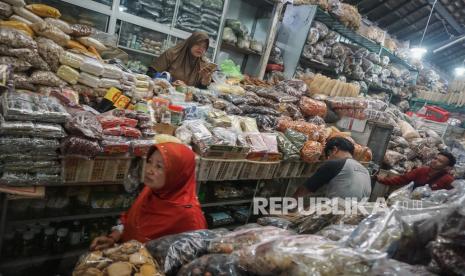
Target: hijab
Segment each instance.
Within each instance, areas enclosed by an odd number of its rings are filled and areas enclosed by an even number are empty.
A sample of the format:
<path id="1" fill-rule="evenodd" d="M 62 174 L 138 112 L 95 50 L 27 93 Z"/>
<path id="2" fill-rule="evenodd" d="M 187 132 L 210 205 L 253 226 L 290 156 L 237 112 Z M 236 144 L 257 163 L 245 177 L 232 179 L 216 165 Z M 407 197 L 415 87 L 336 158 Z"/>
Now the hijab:
<path id="1" fill-rule="evenodd" d="M 164 52 L 160 57 L 156 59 L 152 67 L 158 72 L 169 71 L 174 79 L 183 81 L 190 86 L 195 86 L 200 83 L 201 77 L 199 73 L 201 68 L 207 63 L 204 57 L 194 57 L 191 53 L 191 48 L 196 44 L 203 42 L 207 42 L 207 50 L 209 46 L 209 38 L 207 33 L 201 32 L 194 32 L 188 39 Z"/>
<path id="2" fill-rule="evenodd" d="M 165 185 L 160 189 L 153 190 L 149 187 L 145 187 L 127 213 L 121 217 L 123 223 L 125 227 L 123 233 L 122 241 L 128 241 L 134 239 L 144 242 L 167 235 L 208 228 L 199 203 L 196 192 L 195 163 L 195 154 L 186 146 L 182 144 L 172 143 L 163 143 L 155 146 L 160 153 L 164 161 L 165 177 Z"/>

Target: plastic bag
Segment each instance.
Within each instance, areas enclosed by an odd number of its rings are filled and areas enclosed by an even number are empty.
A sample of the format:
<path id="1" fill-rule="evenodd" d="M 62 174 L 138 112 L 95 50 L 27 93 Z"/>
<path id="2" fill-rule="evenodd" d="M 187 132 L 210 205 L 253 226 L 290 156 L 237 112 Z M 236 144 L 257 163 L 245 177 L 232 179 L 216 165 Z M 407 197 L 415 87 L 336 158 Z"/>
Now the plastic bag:
<path id="1" fill-rule="evenodd" d="M 248 132 L 250 133 L 245 133 L 245 137 L 248 145 L 249 145 L 250 149 L 250 153 L 265 153 L 269 150 L 263 138 L 259 132 Z"/>
<path id="2" fill-rule="evenodd" d="M 48 23 L 44 22 L 39 22 L 41 23 L 34 23 L 31 27 L 36 33 L 40 35 L 48 38 L 52 40 L 61 46 L 66 46 L 69 40 L 70 40 L 70 36 L 66 34 L 57 27 Z"/>
<path id="3" fill-rule="evenodd" d="M 97 141 L 79 137 L 75 136 L 69 136 L 64 138 L 61 145 L 61 153 L 71 155 L 80 155 L 84 156 L 93 157 L 97 155 L 103 151 L 103 150 Z"/>
<path id="4" fill-rule="evenodd" d="M 52 18 L 48 17 L 44 19 L 47 23 L 55 26 L 68 35 L 72 33 L 72 30 L 70 25 L 66 22 L 57 18 Z"/>
<path id="5" fill-rule="evenodd" d="M 237 136 L 237 135 L 234 131 L 221 127 L 216 127 L 212 129 L 212 133 L 219 143 L 219 144 L 223 145 L 236 146 Z"/>
<path id="6" fill-rule="evenodd" d="M 118 80 L 105 78 L 101 78 L 100 81 L 99 87 L 105 88 L 109 88 L 113 87 L 117 88 L 121 88 L 121 84 Z M 136 91 L 137 93 L 137 90 Z"/>
<path id="7" fill-rule="evenodd" d="M 33 23 L 28 20 L 27 20 L 24 18 L 15 14 L 14 14 L 8 18 L 10 19 L 8 20 L 14 21 L 21 22 L 28 25 L 29 26 L 33 24 Z"/>
<path id="8" fill-rule="evenodd" d="M 103 131 L 102 127 L 100 123 L 95 115 L 87 111 L 79 111 L 74 113 L 69 120 L 67 120 L 65 127 L 68 132 L 72 134 L 86 137 L 92 139 L 102 139 Z"/>
<path id="9" fill-rule="evenodd" d="M 39 70 L 50 71 L 50 68 L 48 64 L 40 57 L 39 53 L 35 50 L 30 49 L 26 48 L 23 48 L 19 49 L 11 49 L 10 52 L 12 54 L 20 59 L 20 63 L 22 62 L 26 62 L 30 64 L 33 68 L 35 68 Z"/>
<path id="10" fill-rule="evenodd" d="M 145 275 L 162 276 L 163 272 L 162 271 L 142 243 L 135 241 L 130 241 L 102 251 L 94 251 L 81 256 L 73 271 L 73 276 L 96 275 L 103 275 L 103 273 L 110 275 L 133 275 L 132 273 L 140 275 Z"/>
<path id="11" fill-rule="evenodd" d="M 13 6 L 12 8 L 15 14 L 16 14 L 20 16 L 33 23 L 40 23 L 44 22 L 42 18 L 36 15 L 25 8 L 23 7 L 19 7 Z"/>
<path id="12" fill-rule="evenodd" d="M 37 71 L 33 72 L 30 78 L 31 83 L 40 85 L 56 87 L 62 87 L 66 85 L 66 83 L 60 79 L 57 75 L 49 71 Z"/>
<path id="13" fill-rule="evenodd" d="M 258 129 L 257 122 L 256 124 L 256 119 L 248 117 L 241 117 L 240 123 L 241 125 L 242 131 L 247 132 L 259 132 Z"/>
<path id="14" fill-rule="evenodd" d="M 247 114 L 247 116 L 257 119 L 256 120 L 258 128 L 262 131 L 272 131 L 276 129 L 277 121 L 276 117 L 270 115 L 258 114 Z"/>
<path id="15" fill-rule="evenodd" d="M 110 64 L 103 64 L 104 68 L 104 71 L 102 77 L 107 78 L 113 79 L 117 79 L 118 80 L 123 78 L 123 72 L 121 69 L 114 65 Z"/>
<path id="16" fill-rule="evenodd" d="M 80 69 L 80 67 L 84 64 L 85 60 L 86 59 L 82 56 L 72 53 L 68 51 L 62 51 L 59 57 L 59 62 L 65 65 L 67 65 L 76 69 Z"/>
<path id="17" fill-rule="evenodd" d="M 74 85 L 75 84 L 77 84 L 78 80 L 80 75 L 79 72 L 72 68 L 66 65 L 61 65 L 57 71 L 57 76 L 61 78 L 67 82 Z"/>
<path id="18" fill-rule="evenodd" d="M 222 72 L 227 76 L 232 78 L 243 79 L 243 75 L 241 73 L 240 67 L 234 63 L 234 61 L 228 59 L 224 61 L 223 61 L 220 66 Z"/>
<path id="19" fill-rule="evenodd" d="M 93 33 L 93 30 L 91 26 L 80 24 L 74 24 L 70 26 L 72 31 L 71 35 L 75 37 L 89 36 L 90 35 Z"/>
<path id="20" fill-rule="evenodd" d="M 327 108 L 325 103 L 323 102 L 317 101 L 307 97 L 302 97 L 299 105 L 303 113 L 308 116 L 317 116 L 324 117 L 326 116 Z"/>
<path id="21" fill-rule="evenodd" d="M 37 43 L 38 51 L 40 55 L 44 60 L 44 61 L 48 63 L 52 71 L 57 71 L 60 65 L 60 57 L 63 51 L 64 51 L 62 47 L 57 44 L 53 41 L 49 39 L 42 37 L 40 37 L 36 39 Z"/>
<path id="22" fill-rule="evenodd" d="M 102 149 L 105 154 L 121 154 L 128 153 L 129 151 L 130 146 L 130 142 L 126 139 L 122 137 L 119 137 L 104 135 L 103 139 L 101 142 Z"/>
<path id="23" fill-rule="evenodd" d="M 237 45 L 239 48 L 248 49 L 250 48 L 250 40 L 246 38 L 238 38 L 237 41 Z"/>
<path id="24" fill-rule="evenodd" d="M 292 229 L 294 225 L 293 224 L 293 223 L 283 218 L 275 217 L 261 217 L 263 218 L 259 218 L 257 221 L 258 224 L 264 226 L 271 226 L 283 229 Z"/>
<path id="25" fill-rule="evenodd" d="M 13 13 L 12 7 L 8 4 L 3 2 L 0 2 L 0 15 L 2 18 L 6 18 L 10 17 Z"/>
<path id="26" fill-rule="evenodd" d="M 223 38 L 222 36 L 223 41 L 224 41 L 231 44 L 236 44 L 238 39 L 237 38 L 235 34 L 231 28 L 227 27 L 226 26 L 223 30 Z"/>
<path id="27" fill-rule="evenodd" d="M 279 151 L 284 154 L 283 155 L 283 161 L 296 161 L 300 159 L 300 150 L 282 133 L 278 133 L 277 142 L 278 140 Z"/>
<path id="28" fill-rule="evenodd" d="M 301 80 L 291 79 L 293 80 L 285 80 L 278 83 L 274 88 L 275 90 L 284 92 L 285 93 L 298 98 L 302 97 L 307 91 L 307 86 L 305 82 Z"/>
<path id="29" fill-rule="evenodd" d="M 213 231 L 207 230 L 199 230 L 197 231 L 187 232 L 173 235 L 169 235 L 150 241 L 146 245 L 146 247 L 150 253 L 155 259 L 160 266 L 163 272 L 169 275 L 174 274 L 184 265 L 207 253 L 208 243 L 213 239 L 217 238 L 219 235 Z"/>
<path id="30" fill-rule="evenodd" d="M 34 85 L 29 81 L 29 77 L 25 74 L 23 74 L 17 73 L 13 75 L 14 84 L 16 89 L 24 89 L 32 91 L 35 91 L 36 89 Z"/>
<path id="31" fill-rule="evenodd" d="M 116 126 L 118 127 L 108 128 L 104 129 L 103 132 L 106 135 L 118 136 L 122 136 L 135 138 L 139 138 L 143 135 L 142 134 L 138 129 L 132 127 L 120 126 Z"/>
<path id="32" fill-rule="evenodd" d="M 78 82 L 86 85 L 93 88 L 96 88 L 100 86 L 100 78 L 97 77 L 93 75 L 83 72 L 81 72 L 79 77 Z"/>
<path id="33" fill-rule="evenodd" d="M 34 35 L 34 33 L 32 29 L 26 23 L 17 21 L 9 20 L 11 21 L 0 21 L 0 27 L 2 27 L 13 28 L 24 32 L 30 36 L 33 37 Z"/>
<path id="34" fill-rule="evenodd" d="M 177 274 L 179 276 L 185 276 L 208 275 L 222 275 L 241 276 L 245 276 L 249 274 L 238 264 L 237 256 L 226 254 L 210 254 L 201 257 L 183 266 Z"/>
<path id="35" fill-rule="evenodd" d="M 264 226 L 266 227 L 253 228 L 245 229 L 231 232 L 221 237 L 212 240 L 208 246 L 208 253 L 231 253 L 236 250 L 239 250 L 252 245 L 267 241 L 276 237 L 282 237 L 292 235 L 294 232 L 271 226 Z"/>
<path id="36" fill-rule="evenodd" d="M 304 121 L 293 121 L 285 119 L 279 119 L 277 129 L 283 132 L 287 130 L 287 129 L 291 129 L 302 133 L 306 135 L 307 135 L 308 139 L 314 141 L 324 142 L 325 139 L 324 128 Z"/>
<path id="37" fill-rule="evenodd" d="M 293 129 L 287 129 L 285 132 L 285 136 L 287 137 L 298 150 L 300 152 L 308 138 L 307 139 L 306 135 L 300 132 L 292 130 Z"/>
<path id="38" fill-rule="evenodd" d="M 310 45 L 317 43 L 320 37 L 319 32 L 317 28 L 311 27 L 307 39 L 307 43 Z"/>
<path id="39" fill-rule="evenodd" d="M 78 37 L 77 40 L 88 47 L 93 47 L 99 51 L 99 52 L 107 50 L 106 46 L 101 43 L 97 40 L 91 37 Z"/>
<path id="40" fill-rule="evenodd" d="M 31 4 L 24 7 L 26 8 L 35 14 L 41 17 L 45 17 L 58 18 L 62 15 L 61 14 L 59 10 L 50 6 L 43 4 Z"/>
<path id="41" fill-rule="evenodd" d="M 263 43 L 259 41 L 255 40 L 251 40 L 250 45 L 250 49 L 259 53 L 262 53 L 263 51 Z"/>
<path id="42" fill-rule="evenodd" d="M 16 72 L 23 72 L 29 70 L 32 66 L 29 62 L 12 57 L 11 57 L 4 56 L 0 57 L 0 64 L 5 65 L 12 65 L 13 70 Z"/>
<path id="43" fill-rule="evenodd" d="M 296 97 L 273 90 L 271 89 L 263 88 L 255 91 L 256 94 L 261 97 L 271 99 L 277 102 L 284 103 L 294 103 L 300 100 Z"/>
<path id="44" fill-rule="evenodd" d="M 79 69 L 84 72 L 89 73 L 96 76 L 99 76 L 103 74 L 105 69 L 104 68 L 103 64 L 101 63 L 97 60 L 89 58 L 87 58 L 87 60 L 86 58 L 82 64 L 81 63 Z"/>
<path id="45" fill-rule="evenodd" d="M 2 154 L 11 153 L 29 153 L 34 150 L 37 153 L 52 153 L 56 155 L 56 151 L 59 147 L 59 141 L 55 139 L 43 138 L 34 137 L 34 138 L 27 137 L 5 136 L 0 136 L 0 149 Z"/>
<path id="46" fill-rule="evenodd" d="M 37 48 L 37 44 L 36 43 L 31 37 L 23 32 L 16 29 L 8 28 L 0 28 L 0 43 L 7 45 L 13 48 L 29 48 L 33 49 Z"/>
<path id="47" fill-rule="evenodd" d="M 313 163 L 319 160 L 322 154 L 323 148 L 321 144 L 317 142 L 313 141 L 307 141 L 301 150 L 301 154 L 302 160 L 308 163 Z"/>
<path id="48" fill-rule="evenodd" d="M 261 133 L 262 138 L 267 148 L 267 153 L 272 154 L 279 154 L 278 148 L 277 135 L 278 137 L 277 133 Z"/>

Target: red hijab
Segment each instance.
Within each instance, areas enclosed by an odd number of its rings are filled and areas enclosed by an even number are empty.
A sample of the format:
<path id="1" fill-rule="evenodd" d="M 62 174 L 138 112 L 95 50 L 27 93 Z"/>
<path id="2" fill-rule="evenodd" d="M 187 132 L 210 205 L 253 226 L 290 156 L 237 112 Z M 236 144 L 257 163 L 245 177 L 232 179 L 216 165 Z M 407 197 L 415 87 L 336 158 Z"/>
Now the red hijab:
<path id="1" fill-rule="evenodd" d="M 123 214 L 121 218 L 125 228 L 123 232 L 122 241 L 128 241 L 134 239 L 144 243 L 150 240 L 158 238 L 167 235 L 202 229 L 206 229 L 207 225 L 200 206 L 196 193 L 195 164 L 195 154 L 185 145 L 173 143 L 163 143 L 155 146 L 157 150 L 161 153 L 164 163 L 165 173 L 165 184 L 161 189 L 153 190 L 148 187 L 144 188 L 135 201 L 127 213 Z"/>

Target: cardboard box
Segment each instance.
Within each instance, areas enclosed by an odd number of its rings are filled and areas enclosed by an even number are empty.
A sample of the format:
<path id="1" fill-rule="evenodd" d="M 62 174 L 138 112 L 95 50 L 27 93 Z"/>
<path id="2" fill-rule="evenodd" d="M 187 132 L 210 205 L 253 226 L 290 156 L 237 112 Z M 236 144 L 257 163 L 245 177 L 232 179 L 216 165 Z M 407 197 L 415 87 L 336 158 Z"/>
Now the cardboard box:
<path id="1" fill-rule="evenodd" d="M 153 129 L 159 134 L 165 134 L 174 136 L 176 131 L 177 127 L 170 124 L 158 123 L 156 123 Z"/>

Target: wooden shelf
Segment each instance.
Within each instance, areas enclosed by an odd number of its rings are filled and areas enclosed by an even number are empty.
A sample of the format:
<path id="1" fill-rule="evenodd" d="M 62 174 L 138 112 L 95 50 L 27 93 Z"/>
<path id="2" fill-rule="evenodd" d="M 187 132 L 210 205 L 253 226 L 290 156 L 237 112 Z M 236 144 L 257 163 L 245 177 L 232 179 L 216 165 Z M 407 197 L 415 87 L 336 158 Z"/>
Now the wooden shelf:
<path id="1" fill-rule="evenodd" d="M 221 45 L 221 49 L 227 50 L 239 53 L 246 55 L 252 55 L 261 56 L 262 54 L 249 49 L 246 49 L 238 47 L 236 45 L 228 43 L 223 41 Z"/>

